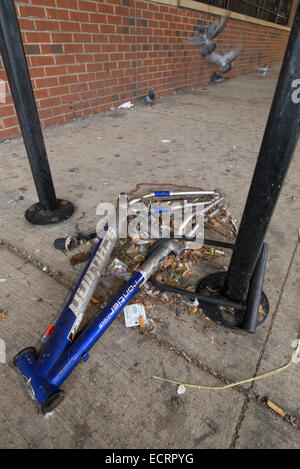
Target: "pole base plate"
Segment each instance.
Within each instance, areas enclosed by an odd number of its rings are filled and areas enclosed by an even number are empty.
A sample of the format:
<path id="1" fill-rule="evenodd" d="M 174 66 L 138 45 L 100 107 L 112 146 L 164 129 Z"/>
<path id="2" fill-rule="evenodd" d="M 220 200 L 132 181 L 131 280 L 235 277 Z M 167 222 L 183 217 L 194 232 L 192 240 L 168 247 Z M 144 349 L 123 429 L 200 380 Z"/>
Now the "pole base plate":
<path id="1" fill-rule="evenodd" d="M 244 330 L 242 329 L 244 311 L 231 308 L 220 305 L 212 305 L 203 303 L 202 308 L 205 315 L 210 319 L 224 327 L 235 330 Z M 227 272 L 217 272 L 206 277 L 201 280 L 197 288 L 197 293 L 216 298 L 225 299 L 222 295 L 222 290 Z M 269 302 L 264 292 L 261 293 L 261 302 L 258 315 L 257 323 L 257 327 L 263 324 L 269 313 Z"/>
<path id="2" fill-rule="evenodd" d="M 45 210 L 40 203 L 37 203 L 28 208 L 25 213 L 25 217 L 31 224 L 38 225 L 46 225 L 59 223 L 66 220 L 71 217 L 74 211 L 74 207 L 72 203 L 68 201 L 58 199 L 56 204 L 58 204 L 56 209 L 52 211 Z"/>

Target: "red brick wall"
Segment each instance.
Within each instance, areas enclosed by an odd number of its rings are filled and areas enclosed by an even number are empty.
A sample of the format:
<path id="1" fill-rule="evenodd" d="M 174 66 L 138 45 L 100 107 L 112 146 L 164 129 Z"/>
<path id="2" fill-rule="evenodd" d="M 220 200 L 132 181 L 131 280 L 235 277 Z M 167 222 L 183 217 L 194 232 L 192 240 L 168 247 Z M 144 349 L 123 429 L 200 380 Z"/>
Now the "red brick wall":
<path id="1" fill-rule="evenodd" d="M 129 100 L 136 101 L 152 85 L 159 96 L 182 87 L 193 87 L 207 84 L 215 67 L 201 57 L 199 48 L 185 44 L 186 38 L 196 32 L 201 22 L 210 23 L 215 17 L 205 13 L 138 0 L 15 0 L 33 86 L 40 118 L 43 126 L 56 124 L 103 111 Z M 217 40 L 219 50 L 242 44 L 244 48 L 242 55 L 234 64 L 229 76 L 252 72 L 257 64 L 267 63 L 271 65 L 281 62 L 288 36 L 287 31 L 231 19 Z M 0 139 L 18 134 L 19 130 L 12 100 L 9 91 L 5 104 L 0 104 Z M 0 78 L 6 81 L 6 75 L 1 61 L 0 68 Z"/>

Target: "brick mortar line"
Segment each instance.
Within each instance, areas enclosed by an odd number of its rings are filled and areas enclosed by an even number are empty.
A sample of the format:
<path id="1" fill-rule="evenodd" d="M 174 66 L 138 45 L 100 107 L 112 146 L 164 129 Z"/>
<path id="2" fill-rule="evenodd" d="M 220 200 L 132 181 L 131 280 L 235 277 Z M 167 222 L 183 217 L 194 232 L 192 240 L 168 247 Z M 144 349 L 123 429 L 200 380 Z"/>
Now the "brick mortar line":
<path id="1" fill-rule="evenodd" d="M 300 241 L 296 241 L 295 247 L 294 247 L 289 265 L 284 279 L 281 287 L 277 302 L 275 306 L 274 312 L 271 318 L 267 333 L 259 355 L 258 360 L 256 367 L 254 376 L 257 376 L 258 371 L 262 361 L 264 353 L 270 337 L 272 333 L 273 325 L 277 316 L 278 310 L 281 303 L 282 298 L 290 273 L 298 247 Z M 250 400 L 249 396 L 245 396 L 245 399 L 237 423 L 236 428 L 231 441 L 230 448 L 235 450 L 236 443 L 239 437 L 239 432 L 240 432 Z M 252 390 L 255 383 L 254 380 L 249 388 L 249 393 L 253 392 Z"/>
<path id="2" fill-rule="evenodd" d="M 222 373 L 213 369 L 197 358 L 189 356 L 184 350 L 169 342 L 146 330 L 138 329 L 136 332 L 147 337 L 160 346 L 164 347 L 171 352 L 184 359 L 189 364 L 198 368 L 219 380 L 225 384 L 229 384 L 233 381 L 230 380 Z M 56 281 L 70 290 L 73 288 L 73 282 L 69 279 L 63 276 L 58 279 L 55 275 L 61 272 L 51 268 L 45 272 L 43 270 L 44 264 L 36 258 L 29 255 L 24 251 L 10 243 L 0 238 L 0 247 L 7 249 L 10 252 L 22 258 L 35 267 Z M 267 409 L 271 410 L 266 406 L 264 397 L 254 393 L 252 389 L 253 385 L 252 385 L 247 389 L 242 386 L 236 386 L 232 388 L 233 391 L 243 395 L 245 399 L 243 404 L 242 411 L 238 419 L 238 423 L 242 424 L 243 417 L 249 402 L 253 401 Z M 286 423 L 293 424 L 287 418 Z M 299 428 L 299 424 L 297 424 L 297 428 Z M 296 253 L 296 248 L 293 252 Z M 231 443 L 230 448 L 233 447 Z M 282 418 L 279 415 L 278 418 Z M 120 320 L 119 316 L 117 319 Z"/>

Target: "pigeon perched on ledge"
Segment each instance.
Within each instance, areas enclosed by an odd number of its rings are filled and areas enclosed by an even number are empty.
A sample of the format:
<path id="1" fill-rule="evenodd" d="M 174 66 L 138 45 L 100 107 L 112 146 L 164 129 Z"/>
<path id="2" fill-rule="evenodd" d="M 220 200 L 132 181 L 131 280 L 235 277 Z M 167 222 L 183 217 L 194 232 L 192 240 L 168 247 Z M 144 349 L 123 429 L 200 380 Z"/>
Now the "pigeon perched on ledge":
<path id="1" fill-rule="evenodd" d="M 155 100 L 155 96 L 154 89 L 151 87 L 147 95 L 143 96 L 143 101 L 144 99 L 145 104 L 150 105 L 152 105 L 153 104 Z"/>
<path id="2" fill-rule="evenodd" d="M 263 77 L 265 77 L 267 72 L 271 69 L 270 68 L 267 63 L 266 65 L 265 63 L 264 67 L 256 67 L 256 70 L 261 74 L 262 74 Z"/>
<path id="3" fill-rule="evenodd" d="M 215 50 L 216 46 L 211 40 L 219 35 L 226 25 L 227 19 L 226 17 L 222 17 L 220 21 L 215 21 L 208 27 L 200 26 L 199 31 L 197 36 L 188 39 L 187 43 L 193 45 L 202 46 L 201 56 L 206 57 L 210 54 Z"/>
<path id="4" fill-rule="evenodd" d="M 240 54 L 242 50 L 241 46 L 240 48 L 235 48 L 231 49 L 227 54 L 224 50 L 220 54 L 213 52 L 207 57 L 208 61 L 215 64 L 216 65 L 221 65 L 221 71 L 222 73 L 226 73 L 231 70 L 231 64 Z"/>

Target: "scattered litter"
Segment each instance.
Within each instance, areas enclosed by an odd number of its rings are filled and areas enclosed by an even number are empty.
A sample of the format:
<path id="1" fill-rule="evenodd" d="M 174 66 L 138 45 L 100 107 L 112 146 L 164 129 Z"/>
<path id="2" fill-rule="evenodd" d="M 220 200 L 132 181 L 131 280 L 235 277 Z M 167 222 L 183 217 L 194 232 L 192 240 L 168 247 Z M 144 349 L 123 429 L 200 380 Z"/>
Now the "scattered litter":
<path id="1" fill-rule="evenodd" d="M 270 408 L 282 417 L 284 417 L 286 413 L 283 409 L 278 406 L 269 399 L 267 397 L 266 403 Z"/>
<path id="2" fill-rule="evenodd" d="M 148 332 L 152 334 L 155 332 L 156 332 L 157 326 L 153 320 L 149 319 L 149 320 L 147 324 Z M 159 322 L 161 322 L 160 320 Z"/>
<path id="3" fill-rule="evenodd" d="M 169 140 L 165 139 L 166 140 L 161 140 L 161 143 L 170 143 L 173 141 Z"/>
<path id="4" fill-rule="evenodd" d="M 143 316 L 141 316 L 137 319 L 139 320 L 139 324 L 141 328 L 145 328 L 145 324 Z"/>
<path id="5" fill-rule="evenodd" d="M 50 412 L 46 412 L 48 413 L 44 414 L 44 419 L 49 419 L 53 417 L 54 413 L 54 411 Z"/>
<path id="6" fill-rule="evenodd" d="M 21 187 L 17 189 L 20 191 L 24 191 L 23 192 L 28 190 L 29 189 L 25 187 Z"/>
<path id="7" fill-rule="evenodd" d="M 300 242 L 300 228 L 298 228 L 298 239 Z"/>
<path id="8" fill-rule="evenodd" d="M 45 266 L 41 269 L 45 272 L 49 271 L 48 270 L 48 268 L 49 267 Z"/>
<path id="9" fill-rule="evenodd" d="M 0 283 L 6 282 L 7 279 L 1 278 L 0 279 Z"/>
<path id="10" fill-rule="evenodd" d="M 125 323 L 126 327 L 132 327 L 141 326 L 141 322 L 141 317 L 144 323 L 144 324 L 143 328 L 147 322 L 147 320 L 144 306 L 140 304 L 134 304 L 125 307 L 124 310 Z"/>
<path id="11" fill-rule="evenodd" d="M 99 304 L 98 305 L 103 303 L 105 299 L 103 296 L 98 296 L 100 297 L 91 297 L 91 303 L 95 304 Z"/>
<path id="12" fill-rule="evenodd" d="M 217 256 L 221 256 L 225 254 L 224 251 L 216 250 L 217 249 L 213 249 L 210 251 L 204 251 L 204 254 Z"/>
<path id="13" fill-rule="evenodd" d="M 180 395 L 184 393 L 185 393 L 186 389 L 184 385 L 179 385 L 177 389 L 177 394 Z"/>
<path id="14" fill-rule="evenodd" d="M 107 271 L 109 273 L 119 278 L 123 279 L 127 281 L 131 278 L 132 274 L 130 274 L 127 270 L 127 266 L 121 261 L 117 258 L 115 258 L 112 263 L 108 266 Z"/>
<path id="15" fill-rule="evenodd" d="M 130 102 L 132 101 L 128 101 L 124 103 L 119 106 L 118 105 L 118 109 L 129 109 L 133 107 L 135 105 Z"/>

